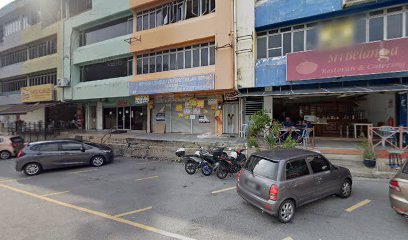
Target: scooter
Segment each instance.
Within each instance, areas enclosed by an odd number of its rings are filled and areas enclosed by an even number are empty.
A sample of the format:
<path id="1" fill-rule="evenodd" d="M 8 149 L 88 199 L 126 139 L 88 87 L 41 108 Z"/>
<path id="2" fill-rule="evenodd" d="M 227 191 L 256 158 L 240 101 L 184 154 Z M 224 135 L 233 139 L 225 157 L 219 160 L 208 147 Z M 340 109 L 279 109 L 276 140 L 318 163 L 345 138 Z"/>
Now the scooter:
<path id="1" fill-rule="evenodd" d="M 221 179 L 225 179 L 228 175 L 229 173 L 231 177 L 234 173 L 240 172 L 239 171 L 241 170 L 247 159 L 245 154 L 243 154 L 244 149 L 240 149 L 236 150 L 232 150 L 231 155 L 227 158 L 222 158 L 217 169 L 216 173 L 217 177 Z"/>
<path id="2" fill-rule="evenodd" d="M 206 160 L 205 156 L 206 152 L 202 149 L 196 151 L 194 155 L 185 155 L 185 148 L 181 148 L 176 151 L 176 156 L 180 157 L 185 163 L 185 171 L 190 175 L 191 175 L 195 174 L 198 169 L 201 169 L 201 171 L 204 176 L 208 176 L 212 174 L 213 170 L 209 163 Z"/>

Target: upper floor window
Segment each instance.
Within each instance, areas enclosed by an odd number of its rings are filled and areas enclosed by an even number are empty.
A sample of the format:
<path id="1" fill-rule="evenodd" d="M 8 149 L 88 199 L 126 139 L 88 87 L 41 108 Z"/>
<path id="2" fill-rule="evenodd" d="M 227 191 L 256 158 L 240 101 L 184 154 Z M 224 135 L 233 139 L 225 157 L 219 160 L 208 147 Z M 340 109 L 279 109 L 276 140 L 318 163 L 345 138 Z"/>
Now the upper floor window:
<path id="1" fill-rule="evenodd" d="M 88 45 L 117 37 L 133 33 L 133 16 L 130 16 L 113 21 L 81 32 L 80 46 Z"/>
<path id="2" fill-rule="evenodd" d="M 213 41 L 212 43 L 208 43 L 180 48 L 157 52 L 149 54 L 141 55 L 137 55 L 137 74 L 145 74 L 190 68 L 207 66 L 215 64 L 215 44 Z"/>
<path id="3" fill-rule="evenodd" d="M 141 31 L 150 29 L 184 20 L 204 15 L 215 11 L 215 0 L 177 0 L 146 11 L 141 11 L 137 13 L 137 31 Z"/>
<path id="4" fill-rule="evenodd" d="M 68 0 L 69 17 L 71 17 L 81 13 L 88 10 L 92 8 L 92 0 Z"/>
<path id="5" fill-rule="evenodd" d="M 280 29 L 276 29 L 265 32 L 261 32 L 257 34 L 257 58 L 268 58 L 284 56 L 289 53 L 312 50 L 319 48 L 320 29 L 327 22 L 312 23 L 286 27 Z M 408 6 L 399 6 L 391 8 L 378 10 L 367 13 L 354 16 L 353 21 L 353 43 L 362 43 L 387 40 L 404 37 L 408 37 Z"/>
<path id="6" fill-rule="evenodd" d="M 22 27 L 26 27 L 26 24 L 23 24 L 21 19 L 19 18 L 14 20 L 13 20 L 9 22 L 4 25 L 4 36 L 8 36 L 14 33 L 21 31 L 24 28 Z"/>
<path id="7" fill-rule="evenodd" d="M 128 57 L 126 58 L 116 59 L 83 66 L 81 66 L 81 82 L 93 81 L 106 79 L 123 77 L 127 76 L 131 76 L 133 73 L 133 57 Z"/>
<path id="8" fill-rule="evenodd" d="M 20 91 L 21 88 L 27 86 L 27 78 L 20 78 L 18 79 L 10 80 L 2 82 L 0 82 L 0 92 L 4 93 L 7 92 L 11 92 Z"/>

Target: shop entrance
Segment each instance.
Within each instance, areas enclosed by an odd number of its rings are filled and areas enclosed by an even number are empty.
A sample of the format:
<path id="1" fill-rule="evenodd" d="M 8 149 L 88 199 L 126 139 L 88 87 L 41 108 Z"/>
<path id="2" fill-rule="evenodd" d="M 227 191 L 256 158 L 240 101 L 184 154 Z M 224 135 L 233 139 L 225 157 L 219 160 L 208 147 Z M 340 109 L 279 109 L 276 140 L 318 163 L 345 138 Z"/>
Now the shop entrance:
<path id="1" fill-rule="evenodd" d="M 105 108 L 104 111 L 104 128 L 107 129 L 130 130 L 147 130 L 147 106 L 129 106 L 127 107 Z"/>

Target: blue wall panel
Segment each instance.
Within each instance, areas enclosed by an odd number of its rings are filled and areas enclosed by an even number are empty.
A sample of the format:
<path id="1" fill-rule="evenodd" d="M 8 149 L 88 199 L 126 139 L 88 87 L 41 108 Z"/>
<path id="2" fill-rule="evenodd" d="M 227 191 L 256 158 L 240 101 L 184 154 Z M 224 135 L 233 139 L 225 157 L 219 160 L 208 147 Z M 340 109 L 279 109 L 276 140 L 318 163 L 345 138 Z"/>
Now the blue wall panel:
<path id="1" fill-rule="evenodd" d="M 256 65 L 256 76 L 255 83 L 256 87 L 277 86 L 281 86 L 289 84 L 286 80 L 286 56 L 284 57 L 270 58 L 266 58 L 257 60 Z"/>
<path id="2" fill-rule="evenodd" d="M 256 28 L 258 28 L 277 23 L 284 22 L 296 19 L 304 18 L 316 15 L 338 11 L 342 9 L 342 0 L 258 0 L 256 4 Z"/>

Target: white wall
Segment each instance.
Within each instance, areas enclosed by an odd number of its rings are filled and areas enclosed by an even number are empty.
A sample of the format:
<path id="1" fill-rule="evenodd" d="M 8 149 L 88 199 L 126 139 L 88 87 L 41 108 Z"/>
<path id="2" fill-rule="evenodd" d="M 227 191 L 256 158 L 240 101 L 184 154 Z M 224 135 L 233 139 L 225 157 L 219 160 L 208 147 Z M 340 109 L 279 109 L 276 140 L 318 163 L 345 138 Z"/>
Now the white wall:
<path id="1" fill-rule="evenodd" d="M 32 123 L 36 123 L 40 121 L 42 121 L 44 124 L 45 118 L 45 108 L 41 108 L 41 109 L 36 110 L 32 112 L 28 112 L 28 113 L 24 115 L 20 115 L 20 119 L 27 123 L 32 122 Z"/>
<path id="2" fill-rule="evenodd" d="M 371 94 L 366 96 L 366 100 L 361 102 L 359 109 L 365 112 L 364 118 L 367 118 L 369 122 L 373 123 L 375 127 L 380 121 L 387 125 L 387 120 L 391 117 L 396 121 L 395 115 L 396 113 L 395 108 L 396 110 L 395 94 L 392 93 L 388 94 Z"/>
<path id="3" fill-rule="evenodd" d="M 249 88 L 255 86 L 255 53 L 256 51 L 254 42 L 255 36 L 255 1 L 251 0 L 236 0 L 237 2 L 236 10 L 237 32 L 237 38 L 236 42 L 237 46 L 237 52 L 236 56 L 237 62 L 237 79 L 239 88 Z"/>

